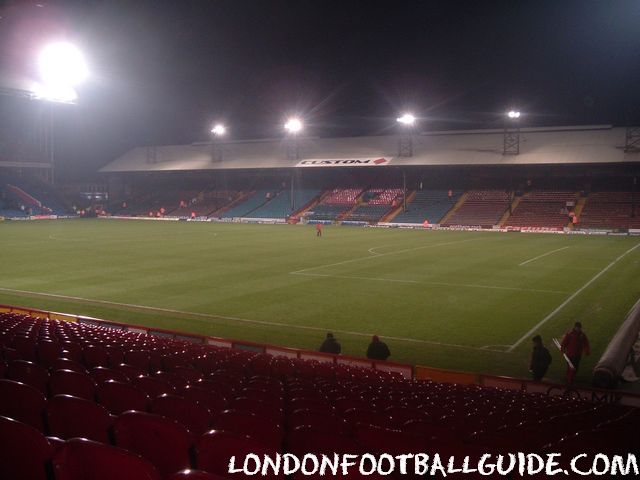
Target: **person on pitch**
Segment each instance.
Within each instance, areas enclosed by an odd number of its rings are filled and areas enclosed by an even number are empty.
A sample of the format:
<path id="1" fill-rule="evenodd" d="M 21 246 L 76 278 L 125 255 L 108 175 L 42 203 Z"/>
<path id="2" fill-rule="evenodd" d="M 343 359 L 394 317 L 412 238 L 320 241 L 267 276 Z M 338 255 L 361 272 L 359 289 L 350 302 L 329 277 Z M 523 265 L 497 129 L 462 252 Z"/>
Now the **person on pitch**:
<path id="1" fill-rule="evenodd" d="M 567 332 L 564 336 L 561 343 L 561 352 L 566 354 L 574 368 L 568 365 L 567 374 L 567 383 L 572 384 L 578 369 L 582 354 L 589 355 L 590 353 L 590 345 L 587 337 L 583 331 L 581 322 L 575 322 L 573 329 Z"/>
<path id="2" fill-rule="evenodd" d="M 529 370 L 532 374 L 533 380 L 537 382 L 543 379 L 552 361 L 551 355 L 548 350 L 543 344 L 542 339 L 540 335 L 537 335 L 532 338 L 533 344 L 533 348 Z"/>
<path id="3" fill-rule="evenodd" d="M 320 223 L 316 223 L 316 235 L 317 237 L 321 237 L 322 235 L 322 224 Z"/>

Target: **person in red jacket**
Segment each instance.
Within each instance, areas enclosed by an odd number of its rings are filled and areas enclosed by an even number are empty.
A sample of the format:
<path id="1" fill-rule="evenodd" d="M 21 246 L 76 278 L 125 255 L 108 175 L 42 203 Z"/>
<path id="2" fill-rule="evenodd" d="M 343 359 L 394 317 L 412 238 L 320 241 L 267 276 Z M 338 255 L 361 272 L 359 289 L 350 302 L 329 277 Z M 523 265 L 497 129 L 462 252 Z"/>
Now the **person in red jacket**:
<path id="1" fill-rule="evenodd" d="M 321 237 L 322 235 L 322 224 L 320 223 L 316 223 L 316 236 Z"/>
<path id="2" fill-rule="evenodd" d="M 582 326 L 581 322 L 576 322 L 572 330 L 568 331 L 564 336 L 561 343 L 561 350 L 570 360 L 574 368 L 568 367 L 567 372 L 567 383 L 571 384 L 573 381 L 578 369 L 582 354 L 589 355 L 590 353 L 590 348 L 588 339 L 582 330 Z"/>

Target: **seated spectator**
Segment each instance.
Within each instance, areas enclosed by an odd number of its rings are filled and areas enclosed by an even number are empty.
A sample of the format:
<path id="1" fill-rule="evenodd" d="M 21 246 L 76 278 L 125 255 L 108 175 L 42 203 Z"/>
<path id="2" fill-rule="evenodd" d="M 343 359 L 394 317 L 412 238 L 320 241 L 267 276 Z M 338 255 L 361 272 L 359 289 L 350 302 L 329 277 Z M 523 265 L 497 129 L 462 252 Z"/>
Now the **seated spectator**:
<path id="1" fill-rule="evenodd" d="M 374 335 L 370 344 L 367 350 L 367 358 L 375 360 L 386 360 L 390 355 L 390 351 L 386 343 L 382 342 L 377 335 Z"/>
<path id="2" fill-rule="evenodd" d="M 335 339 L 333 333 L 329 332 L 326 334 L 326 338 L 321 345 L 319 351 L 324 353 L 341 354 L 341 346 L 339 342 Z"/>

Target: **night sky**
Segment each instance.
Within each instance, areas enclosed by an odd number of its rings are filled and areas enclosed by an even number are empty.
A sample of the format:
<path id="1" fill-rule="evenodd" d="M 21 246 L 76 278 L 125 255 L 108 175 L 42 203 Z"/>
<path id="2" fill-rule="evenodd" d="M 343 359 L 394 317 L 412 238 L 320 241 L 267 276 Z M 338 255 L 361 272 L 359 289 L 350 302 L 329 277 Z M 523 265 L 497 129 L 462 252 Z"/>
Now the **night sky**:
<path id="1" fill-rule="evenodd" d="M 501 126 L 503 111 L 514 106 L 524 112 L 524 125 L 621 124 L 638 121 L 640 104 L 640 0 L 471 0 L 467 1 L 283 0 L 123 0 L 46 2 L 42 1 L 6 1 L 0 9 L 0 68 L 29 73 L 31 66 L 23 60 L 49 39 L 66 38 L 78 44 L 85 52 L 92 75 L 79 90 L 79 105 L 56 108 L 58 159 L 67 172 L 91 172 L 136 145 L 188 143 L 207 140 L 210 123 L 218 119 L 228 125 L 231 139 L 281 137 L 283 120 L 290 114 L 299 114 L 307 124 L 306 134 L 314 136 L 340 136 L 392 133 L 398 112 L 409 110 L 422 117 L 421 130 L 463 129 Z M 17 109 L 39 108 L 13 105 L 2 110 L 2 128 L 8 129 Z"/>

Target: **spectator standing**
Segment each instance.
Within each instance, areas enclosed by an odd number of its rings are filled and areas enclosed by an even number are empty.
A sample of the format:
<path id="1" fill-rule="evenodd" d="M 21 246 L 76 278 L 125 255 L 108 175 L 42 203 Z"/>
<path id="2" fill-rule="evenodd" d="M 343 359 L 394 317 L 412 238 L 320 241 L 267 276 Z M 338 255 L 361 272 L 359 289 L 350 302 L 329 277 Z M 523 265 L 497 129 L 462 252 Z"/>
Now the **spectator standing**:
<path id="1" fill-rule="evenodd" d="M 589 355 L 590 353 L 590 347 L 588 339 L 586 335 L 582 330 L 582 326 L 581 322 L 575 322 L 573 329 L 567 332 L 564 336 L 561 343 L 561 349 L 562 353 L 566 354 L 574 368 L 568 365 L 567 374 L 567 383 L 572 384 L 576 374 L 581 360 L 582 354 Z"/>
<path id="2" fill-rule="evenodd" d="M 367 350 L 367 358 L 375 360 L 386 360 L 391 355 L 388 347 L 386 343 L 381 341 L 377 335 L 374 335 L 370 344 Z"/>
<path id="3" fill-rule="evenodd" d="M 530 371 L 532 374 L 534 382 L 541 381 L 544 377 L 552 361 L 551 355 L 548 350 L 543 344 L 542 339 L 540 335 L 536 335 L 532 340 L 533 342 L 533 348 L 530 365 Z"/>
<path id="4" fill-rule="evenodd" d="M 335 338 L 332 332 L 328 332 L 325 339 L 321 345 L 319 351 L 324 353 L 339 354 L 341 353 L 341 346 L 339 342 Z"/>

